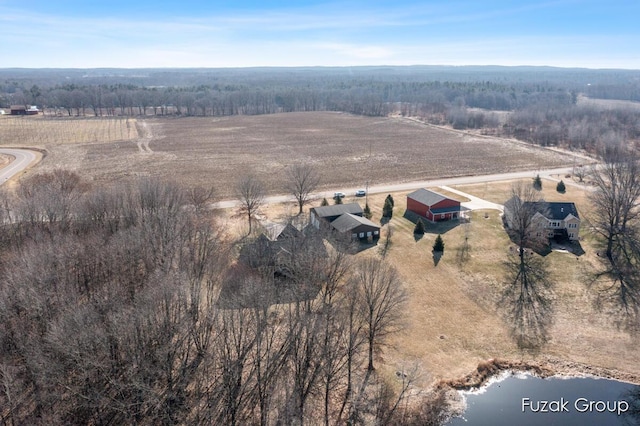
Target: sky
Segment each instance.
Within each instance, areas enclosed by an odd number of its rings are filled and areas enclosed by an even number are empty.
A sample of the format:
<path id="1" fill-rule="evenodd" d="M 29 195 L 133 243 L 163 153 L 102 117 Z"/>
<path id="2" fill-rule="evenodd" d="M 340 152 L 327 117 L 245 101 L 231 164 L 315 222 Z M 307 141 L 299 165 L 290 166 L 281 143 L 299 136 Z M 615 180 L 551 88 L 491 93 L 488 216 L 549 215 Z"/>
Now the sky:
<path id="1" fill-rule="evenodd" d="M 45 0 L 11 1 L 0 0 L 0 68 L 149 68 L 293 66 L 428 65 L 540 65 L 566 67 L 640 69 L 640 0 L 448 0 L 288 1 L 215 1 L 174 0 L 170 2 L 145 0 Z"/>

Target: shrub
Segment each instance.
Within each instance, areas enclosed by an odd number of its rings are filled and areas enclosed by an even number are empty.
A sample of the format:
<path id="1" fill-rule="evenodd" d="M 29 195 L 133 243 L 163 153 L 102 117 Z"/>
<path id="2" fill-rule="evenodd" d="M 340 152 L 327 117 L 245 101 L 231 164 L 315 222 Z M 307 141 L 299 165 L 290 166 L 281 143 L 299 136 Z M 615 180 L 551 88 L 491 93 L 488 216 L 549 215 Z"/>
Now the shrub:
<path id="1" fill-rule="evenodd" d="M 321 204 L 321 206 L 328 206 L 329 204 L 326 198 L 323 198 Z"/>
<path id="2" fill-rule="evenodd" d="M 563 181 L 562 180 L 557 184 L 556 188 L 557 192 L 561 193 L 565 193 L 566 191 L 566 187 Z"/>

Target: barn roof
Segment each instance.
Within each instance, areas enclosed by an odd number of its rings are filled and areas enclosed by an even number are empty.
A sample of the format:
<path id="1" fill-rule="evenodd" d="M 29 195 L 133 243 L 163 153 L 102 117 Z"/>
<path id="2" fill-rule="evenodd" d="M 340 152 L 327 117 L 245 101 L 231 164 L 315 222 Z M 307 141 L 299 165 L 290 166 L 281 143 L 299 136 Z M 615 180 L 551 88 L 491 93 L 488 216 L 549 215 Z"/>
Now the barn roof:
<path id="1" fill-rule="evenodd" d="M 327 206 L 315 207 L 311 209 L 315 211 L 317 216 L 321 218 L 335 216 L 339 216 L 346 213 L 360 215 L 364 213 L 361 207 L 358 203 L 349 203 L 347 204 L 339 204 Z"/>
<path id="2" fill-rule="evenodd" d="M 431 206 L 436 204 L 444 200 L 451 199 L 436 192 L 422 188 L 407 195 L 407 197 L 419 202 L 424 205 Z"/>
<path id="3" fill-rule="evenodd" d="M 332 222 L 331 224 L 334 228 L 340 232 L 346 232 L 351 230 L 361 225 L 365 225 L 377 228 L 379 229 L 381 227 L 368 219 L 358 216 L 351 214 L 347 213 L 342 215 Z"/>

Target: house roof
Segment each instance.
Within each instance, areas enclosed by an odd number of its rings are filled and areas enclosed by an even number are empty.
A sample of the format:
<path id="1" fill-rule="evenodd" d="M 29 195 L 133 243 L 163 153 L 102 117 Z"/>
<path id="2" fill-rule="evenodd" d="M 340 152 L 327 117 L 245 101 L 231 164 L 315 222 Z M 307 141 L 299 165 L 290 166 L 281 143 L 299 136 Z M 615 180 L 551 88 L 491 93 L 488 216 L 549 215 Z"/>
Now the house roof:
<path id="1" fill-rule="evenodd" d="M 534 202 L 524 202 L 522 206 L 532 206 L 532 210 L 542 215 L 550 220 L 563 220 L 570 214 L 579 219 L 579 214 L 574 203 L 570 202 L 555 202 L 538 201 Z M 505 209 L 513 210 L 516 206 L 517 200 L 515 196 L 504 203 Z"/>
<path id="2" fill-rule="evenodd" d="M 339 216 L 346 213 L 353 214 L 362 214 L 363 212 L 361 206 L 357 203 L 350 203 L 346 204 L 339 204 L 327 206 L 315 207 L 311 209 L 315 211 L 317 216 L 321 218 L 335 216 Z"/>
<path id="3" fill-rule="evenodd" d="M 276 239 L 279 240 L 283 238 L 293 238 L 300 237 L 303 233 L 295 227 L 290 223 L 288 223 L 279 233 Z"/>
<path id="4" fill-rule="evenodd" d="M 579 218 L 578 212 L 574 203 L 553 202 L 546 203 L 551 216 L 549 219 L 558 220 L 564 220 L 570 213 L 577 218 Z"/>
<path id="5" fill-rule="evenodd" d="M 425 205 L 430 206 L 434 205 L 444 200 L 451 199 L 436 192 L 422 188 L 407 195 L 407 197 L 419 202 Z"/>
<path id="6" fill-rule="evenodd" d="M 351 230 L 361 225 L 365 225 L 378 228 L 379 230 L 380 226 L 367 219 L 366 218 L 347 213 L 342 215 L 332 222 L 330 225 L 340 232 L 346 232 Z"/>

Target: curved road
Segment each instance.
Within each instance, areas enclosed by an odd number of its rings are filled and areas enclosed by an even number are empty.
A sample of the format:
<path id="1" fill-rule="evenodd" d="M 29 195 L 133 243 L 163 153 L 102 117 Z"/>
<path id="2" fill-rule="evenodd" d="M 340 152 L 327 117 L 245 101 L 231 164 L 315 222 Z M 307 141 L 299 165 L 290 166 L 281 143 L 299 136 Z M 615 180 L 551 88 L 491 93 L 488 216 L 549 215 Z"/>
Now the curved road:
<path id="1" fill-rule="evenodd" d="M 22 149 L 0 148 L 0 153 L 14 157 L 14 160 L 10 162 L 7 166 L 0 168 L 0 185 L 4 184 L 8 180 L 28 167 L 32 162 L 36 160 L 36 154 L 32 151 Z"/>

